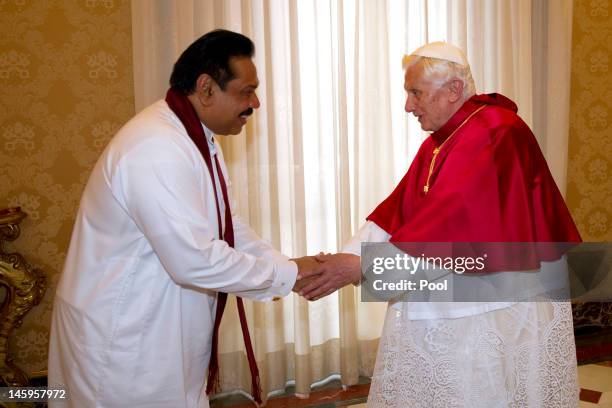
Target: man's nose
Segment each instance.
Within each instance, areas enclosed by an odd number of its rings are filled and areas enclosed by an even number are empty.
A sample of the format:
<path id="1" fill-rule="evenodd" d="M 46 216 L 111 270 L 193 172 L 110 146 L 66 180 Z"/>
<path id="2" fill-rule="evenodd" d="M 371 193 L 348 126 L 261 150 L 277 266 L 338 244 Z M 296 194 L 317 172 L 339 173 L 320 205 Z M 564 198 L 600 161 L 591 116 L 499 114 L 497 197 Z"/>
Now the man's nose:
<path id="1" fill-rule="evenodd" d="M 249 105 L 249 106 L 254 109 L 258 109 L 260 106 L 260 102 L 256 94 L 254 92 Z"/>
<path id="2" fill-rule="evenodd" d="M 414 111 L 415 105 L 410 96 L 406 97 L 405 110 L 407 113 L 410 113 Z"/>

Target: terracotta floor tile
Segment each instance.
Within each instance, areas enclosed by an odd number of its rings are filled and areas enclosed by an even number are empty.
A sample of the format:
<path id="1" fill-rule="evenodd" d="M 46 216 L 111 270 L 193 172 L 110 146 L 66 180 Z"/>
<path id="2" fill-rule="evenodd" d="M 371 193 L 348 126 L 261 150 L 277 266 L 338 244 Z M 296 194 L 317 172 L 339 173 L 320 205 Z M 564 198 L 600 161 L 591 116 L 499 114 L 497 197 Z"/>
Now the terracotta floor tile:
<path id="1" fill-rule="evenodd" d="M 581 387 L 580 394 L 580 400 L 582 401 L 589 402 L 597 404 L 599 401 L 602 394 L 602 392 L 586 389 L 582 389 Z"/>

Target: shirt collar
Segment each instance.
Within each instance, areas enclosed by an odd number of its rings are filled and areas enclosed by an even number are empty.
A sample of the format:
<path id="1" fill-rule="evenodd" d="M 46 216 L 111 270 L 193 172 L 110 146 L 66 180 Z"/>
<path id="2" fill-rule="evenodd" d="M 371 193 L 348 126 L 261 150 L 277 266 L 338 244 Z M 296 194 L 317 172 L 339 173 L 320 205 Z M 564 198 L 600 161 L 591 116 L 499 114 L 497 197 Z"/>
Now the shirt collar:
<path id="1" fill-rule="evenodd" d="M 216 147 L 215 142 L 214 133 L 209 129 L 202 123 L 203 130 L 208 143 L 211 155 L 217 154 L 216 153 Z"/>

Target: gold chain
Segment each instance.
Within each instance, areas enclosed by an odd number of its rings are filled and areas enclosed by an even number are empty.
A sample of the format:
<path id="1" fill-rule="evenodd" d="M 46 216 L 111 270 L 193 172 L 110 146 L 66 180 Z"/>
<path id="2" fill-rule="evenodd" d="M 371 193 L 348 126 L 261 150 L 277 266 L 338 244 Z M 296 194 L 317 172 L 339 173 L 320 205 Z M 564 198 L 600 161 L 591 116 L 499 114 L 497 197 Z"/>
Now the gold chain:
<path id="1" fill-rule="evenodd" d="M 427 194 L 429 190 L 430 186 L 430 179 L 433 172 L 434 167 L 437 156 L 444 145 L 453 137 L 456 132 L 476 114 L 481 110 L 488 105 L 483 105 L 467 117 L 451 134 L 445 141 L 433 150 L 433 155 L 430 163 L 428 175 L 426 183 L 423 188 L 424 193 Z"/>

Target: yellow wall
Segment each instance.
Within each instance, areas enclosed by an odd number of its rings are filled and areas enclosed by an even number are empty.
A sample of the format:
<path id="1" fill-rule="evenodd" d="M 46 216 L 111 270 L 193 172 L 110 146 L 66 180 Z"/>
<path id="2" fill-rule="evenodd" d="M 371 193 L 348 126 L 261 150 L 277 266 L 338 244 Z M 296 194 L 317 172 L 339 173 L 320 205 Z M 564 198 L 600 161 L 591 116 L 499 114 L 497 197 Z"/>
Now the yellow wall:
<path id="1" fill-rule="evenodd" d="M 0 182 L 0 207 L 20 205 L 29 215 L 23 225 L 21 238 L 10 248 L 20 251 L 33 265 L 44 270 L 51 283 L 43 302 L 28 315 L 12 346 L 16 353 L 16 362 L 29 373 L 45 369 L 52 294 L 64 259 L 79 198 L 90 170 L 104 145 L 119 127 L 134 113 L 131 50 L 130 6 L 128 0 L 1 0 L 0 5 Z M 610 123 L 612 119 L 611 14 L 607 1 L 577 0 L 575 4 L 572 77 L 571 126 L 568 177 L 568 202 L 585 240 L 612 240 L 612 160 Z"/>
<path id="2" fill-rule="evenodd" d="M 607 1 L 577 0 L 574 7 L 572 62 L 570 123 L 567 200 L 582 236 L 585 241 L 612 241 L 612 46 L 612 3 Z"/>
<path id="3" fill-rule="evenodd" d="M 42 303 L 30 312 L 12 344 L 17 364 L 29 372 L 46 369 L 46 359 L 52 295 L 66 252 L 79 199 L 87 177 L 102 149 L 113 134 L 134 113 L 131 44 L 130 4 L 128 0 L 1 0 L 0 5 L 0 139 L 0 207 L 21 206 L 30 216 L 23 221 L 21 237 L 8 248 L 21 252 L 31 264 L 42 269 L 50 281 L 50 287 Z"/>

